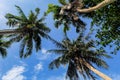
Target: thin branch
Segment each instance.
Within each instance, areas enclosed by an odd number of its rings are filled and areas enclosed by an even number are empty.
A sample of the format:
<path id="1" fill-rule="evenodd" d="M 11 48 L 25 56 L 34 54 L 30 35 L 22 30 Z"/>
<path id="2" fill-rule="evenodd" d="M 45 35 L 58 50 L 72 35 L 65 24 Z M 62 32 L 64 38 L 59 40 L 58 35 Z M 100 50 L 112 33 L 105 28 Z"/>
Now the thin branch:
<path id="1" fill-rule="evenodd" d="M 78 7 L 77 11 L 81 13 L 88 13 L 94 11 L 103 7 L 116 1 L 117 0 L 105 0 L 95 6 L 91 7 L 87 9 L 79 9 Z"/>

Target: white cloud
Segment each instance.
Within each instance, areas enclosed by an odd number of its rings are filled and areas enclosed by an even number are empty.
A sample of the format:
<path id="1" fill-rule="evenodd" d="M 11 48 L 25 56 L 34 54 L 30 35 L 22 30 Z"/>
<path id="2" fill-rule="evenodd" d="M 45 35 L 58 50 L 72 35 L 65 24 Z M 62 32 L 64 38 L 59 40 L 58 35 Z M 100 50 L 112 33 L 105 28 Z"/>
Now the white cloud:
<path id="1" fill-rule="evenodd" d="M 40 60 L 46 60 L 47 58 L 47 61 L 49 57 L 50 59 L 51 53 L 47 53 L 47 50 L 43 48 L 42 50 L 41 48 L 41 53 L 43 54 L 37 54 L 37 58 Z"/>
<path id="2" fill-rule="evenodd" d="M 42 51 L 41 49 L 42 54 L 46 54 L 47 52 L 47 50 L 43 48 Z"/>
<path id="3" fill-rule="evenodd" d="M 14 67 L 10 70 L 4 75 L 3 74 L 2 80 L 25 80 L 27 78 L 21 74 L 24 72 L 25 72 L 25 67 L 23 66 L 16 66 Z"/>
<path id="4" fill-rule="evenodd" d="M 39 63 L 34 66 L 34 70 L 35 72 L 32 78 L 32 80 L 37 80 L 37 76 L 39 72 L 39 71 L 43 70 L 43 66 L 41 62 Z"/>
<path id="5" fill-rule="evenodd" d="M 34 66 L 34 70 L 37 71 L 43 70 L 43 66 L 42 63 L 38 63 L 38 64 Z"/>
<path id="6" fill-rule="evenodd" d="M 22 66 L 27 67 L 28 65 L 24 62 L 22 60 L 19 61 L 19 64 L 22 65 Z M 19 56 L 18 56 L 19 57 Z M 20 59 L 20 58 L 19 59 Z"/>
<path id="7" fill-rule="evenodd" d="M 5 16 L 8 12 L 9 13 L 17 14 L 17 9 L 16 11 L 15 5 L 18 5 L 23 6 L 23 3 L 26 4 L 24 3 L 28 4 L 28 1 L 22 0 L 10 0 L 12 1 L 6 0 L 0 0 L 0 25 L 1 23 L 0 29 L 4 29 L 9 27 L 7 26 L 6 25 L 7 18 L 6 20 Z M 24 4 L 24 6 L 25 6 L 25 5 Z"/>

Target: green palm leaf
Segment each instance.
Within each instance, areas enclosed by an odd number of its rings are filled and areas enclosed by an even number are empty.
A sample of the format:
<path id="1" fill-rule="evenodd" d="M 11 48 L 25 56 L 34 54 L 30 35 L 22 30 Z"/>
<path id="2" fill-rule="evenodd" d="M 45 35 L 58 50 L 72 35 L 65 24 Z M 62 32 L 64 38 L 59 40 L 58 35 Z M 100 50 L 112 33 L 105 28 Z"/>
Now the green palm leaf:
<path id="1" fill-rule="evenodd" d="M 19 6 L 15 5 L 15 6 L 17 9 L 20 15 L 20 16 L 23 20 L 27 20 L 27 18 L 22 10 Z"/>
<path id="2" fill-rule="evenodd" d="M 66 0 L 59 0 L 59 3 L 63 4 L 61 5 L 66 5 L 67 4 Z"/>
<path id="3" fill-rule="evenodd" d="M 72 41 L 66 36 L 64 40 L 60 43 L 60 42 L 58 43 L 62 45 L 65 47 L 56 47 L 59 49 L 54 49 L 48 50 L 48 52 L 58 54 L 61 56 L 51 62 L 50 64 L 50 68 L 52 69 L 57 68 L 61 65 L 68 65 L 67 73 L 66 74 L 67 78 L 69 78 L 71 80 L 78 80 L 79 76 L 78 75 L 84 76 L 83 77 L 84 79 L 88 79 L 95 80 L 96 78 L 92 71 L 91 70 L 85 63 L 89 64 L 91 67 L 95 68 L 94 66 L 95 64 L 98 68 L 99 67 L 103 68 L 108 69 L 109 66 L 107 64 L 104 60 L 104 58 L 112 58 L 109 55 L 105 54 L 105 51 L 101 51 L 101 52 L 96 49 L 95 46 L 94 41 L 92 40 L 88 41 L 84 39 L 82 39 L 82 35 L 84 34 L 80 34 L 77 39 Z"/>
<path id="4" fill-rule="evenodd" d="M 63 49 L 64 50 L 60 49 L 62 50 L 58 49 L 59 50 L 55 49 L 50 49 L 52 50 L 47 50 L 48 53 L 54 53 L 59 54 L 63 54 L 67 51 Z"/>
<path id="5" fill-rule="evenodd" d="M 15 30 L 18 31 L 16 30 L 20 30 L 19 34 L 18 32 L 17 34 L 13 32 L 13 33 L 7 36 L 9 38 L 9 42 L 13 43 L 14 42 L 19 42 L 21 43 L 20 48 L 20 55 L 21 59 L 23 57 L 25 58 L 32 54 L 32 51 L 35 46 L 36 52 L 41 49 L 41 39 L 44 38 L 55 41 L 55 40 L 51 38 L 48 34 L 50 31 L 50 29 L 46 26 L 44 22 L 43 22 L 45 18 L 45 14 L 42 18 L 38 18 L 39 12 L 40 14 L 40 9 L 38 8 L 35 9 L 35 13 L 34 11 L 30 11 L 30 15 L 29 13 L 28 17 L 26 16 L 25 15 L 21 8 L 18 6 L 14 6 L 17 8 L 19 15 L 17 16 L 9 13 L 7 14 L 6 15 L 7 20 L 8 18 L 7 25 L 12 26 L 16 28 Z"/>
<path id="6" fill-rule="evenodd" d="M 70 60 L 69 64 L 66 75 L 66 78 L 69 78 L 71 80 L 79 80 L 76 68 L 75 64 L 71 61 Z"/>
<path id="7" fill-rule="evenodd" d="M 7 53 L 5 48 L 1 47 L 0 48 L 0 53 L 3 58 L 7 56 Z"/>
<path id="8" fill-rule="evenodd" d="M 0 36 L 0 54 L 2 57 L 3 58 L 7 56 L 7 49 L 10 45 L 11 43 L 9 41 L 5 41 L 3 36 L 1 34 Z"/>

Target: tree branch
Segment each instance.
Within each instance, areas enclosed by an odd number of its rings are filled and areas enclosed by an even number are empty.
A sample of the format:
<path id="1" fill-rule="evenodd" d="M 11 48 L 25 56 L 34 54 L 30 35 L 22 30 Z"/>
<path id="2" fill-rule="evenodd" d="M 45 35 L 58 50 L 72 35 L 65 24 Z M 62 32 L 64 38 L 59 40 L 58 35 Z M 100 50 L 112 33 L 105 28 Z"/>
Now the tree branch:
<path id="1" fill-rule="evenodd" d="M 79 9 L 78 7 L 77 11 L 81 13 L 88 13 L 94 11 L 103 7 L 107 5 L 116 1 L 117 0 L 105 0 L 95 6 L 91 7 L 87 9 Z"/>

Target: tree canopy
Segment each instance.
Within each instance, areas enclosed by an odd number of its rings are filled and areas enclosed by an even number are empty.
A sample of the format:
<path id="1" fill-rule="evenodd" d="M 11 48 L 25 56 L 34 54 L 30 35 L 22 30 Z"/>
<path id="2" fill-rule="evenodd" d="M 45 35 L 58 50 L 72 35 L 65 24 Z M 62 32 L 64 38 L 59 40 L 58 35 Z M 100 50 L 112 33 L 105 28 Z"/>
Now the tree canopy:
<path id="1" fill-rule="evenodd" d="M 15 27 L 15 29 L 10 32 L 11 33 L 7 35 L 9 36 L 7 36 L 9 40 L 9 42 L 13 43 L 14 42 L 21 42 L 20 47 L 20 57 L 23 58 L 21 57 L 26 57 L 30 55 L 31 55 L 32 51 L 34 46 L 32 45 L 35 45 L 36 52 L 37 51 L 41 49 L 41 38 L 51 39 L 52 41 L 52 38 L 47 34 L 51 31 L 50 30 L 45 24 L 43 21 L 45 16 L 41 17 L 43 18 L 38 19 L 38 16 L 40 12 L 40 9 L 38 8 L 35 9 L 35 13 L 32 11 L 29 12 L 31 13 L 27 16 L 29 17 L 27 17 L 19 6 L 16 6 L 17 9 L 19 13 L 19 16 L 14 15 L 9 13 L 5 15 L 7 16 L 4 17 L 6 17 L 8 21 L 7 20 L 7 25 L 9 25 L 11 27 Z"/>
<path id="2" fill-rule="evenodd" d="M 94 65 L 96 65 L 99 67 L 108 68 L 108 66 L 106 62 L 102 59 L 103 57 L 110 58 L 110 57 L 105 49 L 105 47 L 111 47 L 115 48 L 110 52 L 114 54 L 117 53 L 120 49 L 120 0 L 58 0 L 60 4 L 49 4 L 48 7 L 47 11 L 45 13 L 42 18 L 39 18 L 40 10 L 41 9 L 37 8 L 33 12 L 32 9 L 27 17 L 25 14 L 19 6 L 14 6 L 17 8 L 18 14 L 19 15 L 14 15 L 10 13 L 7 13 L 5 17 L 7 20 L 6 24 L 12 28 L 13 29 L 1 30 L 0 31 L 0 53 L 4 58 L 7 54 L 6 50 L 12 43 L 17 42 L 21 42 L 19 51 L 21 59 L 23 57 L 25 58 L 32 54 L 32 51 L 34 47 L 36 50 L 36 52 L 40 50 L 41 50 L 41 42 L 42 38 L 45 38 L 51 40 L 57 45 L 58 49 L 50 50 L 47 52 L 54 52 L 61 55 L 61 56 L 56 59 L 52 61 L 49 67 L 51 68 L 58 67 L 62 64 L 64 65 L 68 64 L 67 77 L 68 77 L 72 80 L 77 80 L 79 75 L 78 72 L 86 79 L 86 77 L 90 78 L 94 80 L 95 80 L 95 76 L 93 75 L 89 66 L 91 66 L 91 68 L 95 70 Z M 75 27 L 76 31 L 75 32 L 79 35 L 77 39 L 75 39 L 72 41 L 68 38 L 62 40 L 62 42 L 58 42 L 49 36 L 50 30 L 49 26 L 47 27 L 43 21 L 44 21 L 46 16 L 50 13 L 52 13 L 52 15 L 54 22 L 54 26 L 57 28 L 64 26 L 63 31 L 66 36 L 68 31 L 72 28 L 69 27 Z M 88 35 L 90 36 L 85 37 L 85 32 L 88 28 L 84 19 L 87 19 L 86 18 L 91 20 L 91 27 L 89 31 L 88 29 Z M 110 78 L 105 75 L 104 78 L 102 75 L 101 77 L 107 80 L 111 80 Z M 89 32 L 94 32 L 95 36 L 90 34 Z M 97 38 L 95 40 L 91 40 L 92 38 L 93 37 Z M 95 73 L 100 76 L 101 73 Z M 4 39 L 4 37 L 6 38 L 8 39 Z"/>
<path id="3" fill-rule="evenodd" d="M 89 78 L 88 79 L 94 80 L 96 79 L 95 76 L 92 71 L 90 67 L 94 67 L 94 65 L 107 69 L 108 67 L 107 63 L 104 60 L 104 58 L 111 58 L 110 56 L 106 54 L 104 50 L 101 50 L 101 51 L 95 48 L 94 41 L 92 40 L 88 41 L 86 44 L 85 39 L 85 38 L 82 37 L 82 34 L 80 34 L 78 38 L 75 40 L 71 41 L 69 38 L 65 38 L 61 43 L 56 45 L 59 48 L 48 50 L 48 52 L 53 53 L 60 55 L 61 56 L 51 62 L 49 66 L 51 70 L 52 69 L 57 68 L 61 65 L 67 65 L 68 63 L 68 68 L 66 73 L 66 77 L 70 79 L 71 80 L 79 80 L 79 73 L 81 77 L 82 75 L 84 79 L 85 79 Z M 108 77 L 109 78 L 105 78 L 101 76 L 102 78 L 108 80 L 112 80 Z M 100 76 L 100 75 L 96 73 L 96 74 Z M 87 66 L 88 65 L 90 66 Z"/>
<path id="4" fill-rule="evenodd" d="M 115 1 L 115 2 L 104 7 L 95 11 L 91 12 L 92 13 L 83 14 L 83 17 L 90 18 L 92 19 L 92 23 L 90 24 L 98 26 L 97 27 L 97 32 L 96 37 L 99 38 L 100 42 L 100 44 L 104 45 L 102 46 L 108 46 L 106 45 L 111 44 L 110 46 L 113 44 L 117 45 L 116 46 L 115 50 L 120 50 L 120 33 L 119 35 L 120 27 L 120 12 L 119 14 L 120 8 L 120 1 L 119 0 Z M 88 7 L 91 6 L 93 6 L 97 4 L 97 0 L 96 1 L 92 0 L 90 1 L 92 2 L 90 2 L 86 0 L 85 1 L 86 6 L 89 5 Z"/>
<path id="5" fill-rule="evenodd" d="M 51 12 L 53 13 L 53 18 L 55 22 L 55 24 L 54 22 L 56 28 L 60 27 L 61 24 L 62 26 L 63 24 L 64 28 L 63 30 L 66 35 L 66 31 L 67 31 L 70 29 L 71 25 L 75 27 L 76 27 L 76 31 L 78 34 L 82 32 L 87 29 L 85 21 L 82 19 L 80 18 L 89 18 L 92 20 L 91 25 L 95 27 L 91 27 L 96 33 L 95 36 L 97 39 L 97 41 L 96 41 L 98 45 L 101 45 L 101 47 L 105 47 L 109 45 L 111 47 L 112 44 L 115 44 L 116 47 L 115 47 L 113 52 L 110 53 L 116 53 L 120 48 L 120 37 L 119 33 L 120 29 L 119 28 L 120 20 L 120 15 L 119 11 L 120 5 L 120 1 L 114 0 L 106 0 L 102 1 L 102 0 L 97 1 L 91 0 L 92 1 L 84 0 L 58 0 L 60 4 L 59 5 L 53 4 L 49 4 L 48 6 L 48 10 L 46 11 L 44 16 L 40 19 L 37 18 L 39 13 L 39 8 L 36 8 L 35 10 L 36 14 L 32 11 L 30 11 L 28 18 L 26 16 L 19 6 L 16 6 L 20 16 L 17 16 L 9 13 L 5 16 L 8 20 L 7 25 L 11 26 L 9 27 L 13 27 L 16 29 L 8 30 L 1 30 L 0 32 L 1 36 L 3 34 L 12 34 L 8 36 L 10 37 L 10 36 L 14 37 L 13 39 L 15 40 L 15 35 L 17 38 L 18 36 L 17 41 L 19 41 L 21 37 L 21 40 L 25 31 L 25 35 L 26 35 L 30 32 L 32 35 L 31 31 L 35 31 L 34 35 L 35 34 L 38 35 L 35 40 L 36 42 L 37 40 L 36 47 L 36 51 L 40 48 L 40 44 L 38 49 L 37 44 L 40 43 L 40 37 L 40 36 L 44 37 L 49 38 L 51 37 L 45 33 L 51 32 L 49 31 L 51 30 L 42 23 L 42 22 L 47 15 Z M 97 8 L 93 9 L 88 12 L 84 12 L 84 10 L 90 9 L 95 7 L 98 6 Z M 40 32 L 40 35 L 38 34 L 37 33 L 38 28 L 40 28 L 44 31 Z M 43 28 L 41 27 L 38 26 L 43 26 Z M 39 37 L 39 40 L 36 39 L 38 39 Z M 23 48 L 22 50 L 24 51 Z M 103 4 L 104 2 L 104 6 Z M 83 9 L 83 13 L 82 11 Z M 38 27 L 35 27 L 36 26 Z M 30 52 L 31 54 L 31 51 Z"/>
<path id="6" fill-rule="evenodd" d="M 47 13 L 52 12 L 53 12 L 53 17 L 55 21 L 55 26 L 61 26 L 59 25 L 64 24 L 64 31 L 69 30 L 68 24 L 72 24 L 71 23 L 76 27 L 76 32 L 80 32 L 79 31 L 86 28 L 85 25 L 84 21 L 79 18 L 88 18 L 92 20 L 91 25 L 91 26 L 95 26 L 91 28 L 96 32 L 96 36 L 98 44 L 103 46 L 104 47 L 108 46 L 108 44 L 111 48 L 114 43 L 116 47 L 113 49 L 115 50 L 110 53 L 117 53 L 118 50 L 120 50 L 120 33 L 119 35 L 120 27 L 120 12 L 119 14 L 120 8 L 120 1 L 110 0 L 103 0 L 105 1 L 111 1 L 107 3 L 107 2 L 100 6 L 103 6 L 101 7 L 96 9 L 89 12 L 79 11 L 79 9 L 82 10 L 86 9 L 90 9 L 93 7 L 97 7 L 95 6 L 100 4 L 97 3 L 103 4 L 102 1 L 102 0 L 90 0 L 92 1 L 86 0 L 59 0 L 60 4 L 62 4 L 62 6 L 60 5 L 51 4 L 48 6 L 48 10 Z M 83 24 L 78 24 L 80 22 Z M 90 6 L 91 8 L 89 8 Z M 67 18 L 69 19 L 66 19 Z"/>

